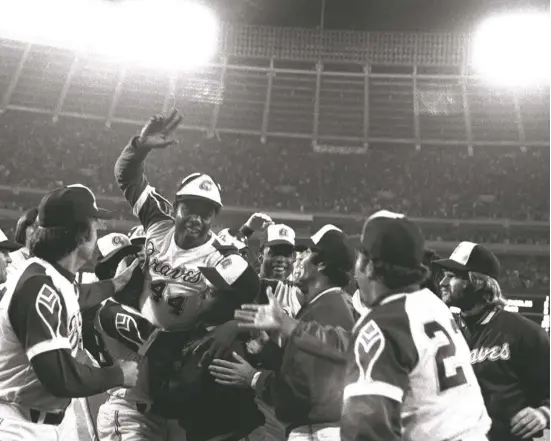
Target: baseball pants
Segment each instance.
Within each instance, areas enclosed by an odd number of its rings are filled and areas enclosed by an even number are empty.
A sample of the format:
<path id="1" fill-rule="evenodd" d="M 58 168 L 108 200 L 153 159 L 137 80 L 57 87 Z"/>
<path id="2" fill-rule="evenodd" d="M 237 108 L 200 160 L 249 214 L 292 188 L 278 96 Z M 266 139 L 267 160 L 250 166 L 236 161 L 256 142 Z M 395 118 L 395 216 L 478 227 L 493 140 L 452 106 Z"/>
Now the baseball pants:
<path id="1" fill-rule="evenodd" d="M 74 412 L 69 408 L 62 422 L 57 425 L 43 423 L 44 418 L 39 417 L 39 422 L 32 422 L 30 415 L 30 411 L 19 406 L 13 403 L 0 403 L 0 441 L 74 441 L 76 436 L 76 421 Z"/>

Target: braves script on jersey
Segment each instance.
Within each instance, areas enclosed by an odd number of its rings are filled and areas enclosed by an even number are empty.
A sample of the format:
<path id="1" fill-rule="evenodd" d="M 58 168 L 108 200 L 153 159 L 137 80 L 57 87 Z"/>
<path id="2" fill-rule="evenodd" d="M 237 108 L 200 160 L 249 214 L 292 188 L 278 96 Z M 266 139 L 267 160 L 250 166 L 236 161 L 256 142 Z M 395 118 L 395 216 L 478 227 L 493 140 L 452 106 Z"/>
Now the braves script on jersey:
<path id="1" fill-rule="evenodd" d="M 400 438 L 400 426 L 390 428 L 388 432 L 396 434 L 396 439 L 416 441 L 433 441 L 471 439 L 483 440 L 491 424 L 484 406 L 482 395 L 470 363 L 470 351 L 448 308 L 430 290 L 422 290 L 408 294 L 397 294 L 385 299 L 369 313 L 361 318 L 355 326 L 353 348 L 354 362 L 349 364 L 347 385 L 344 394 L 345 408 L 367 406 L 367 402 L 362 401 L 371 396 L 381 396 L 401 405 L 401 423 L 403 430 Z M 347 418 L 346 409 L 343 418 L 343 439 L 362 439 L 357 426 L 363 424 L 357 419 Z"/>
<path id="2" fill-rule="evenodd" d="M 180 330 L 193 327 L 199 314 L 209 307 L 209 302 L 212 298 L 212 289 L 198 267 L 218 267 L 230 285 L 240 277 L 248 267 L 247 262 L 238 254 L 234 246 L 223 243 L 213 232 L 209 241 L 195 249 L 185 250 L 178 247 L 174 240 L 175 228 L 171 204 L 150 186 L 143 172 L 144 163 L 147 153 L 137 149 L 131 143 L 123 151 L 116 165 L 115 173 L 119 184 L 134 213 L 140 220 L 146 232 L 146 263 L 147 269 L 143 292 L 140 299 L 140 309 L 142 314 L 155 325 L 165 330 Z"/>
<path id="3" fill-rule="evenodd" d="M 83 350 L 82 341 L 82 322 L 78 300 L 78 286 L 59 273 L 57 269 L 42 259 L 32 258 L 24 263 L 19 273 L 6 284 L 6 291 L 0 302 L 0 337 L 2 341 L 0 348 L 0 400 L 19 403 L 26 407 L 48 412 L 65 410 L 70 403 L 70 399 L 56 397 L 46 390 L 33 371 L 30 362 L 35 356 L 53 350 L 68 349 L 75 358 Z"/>

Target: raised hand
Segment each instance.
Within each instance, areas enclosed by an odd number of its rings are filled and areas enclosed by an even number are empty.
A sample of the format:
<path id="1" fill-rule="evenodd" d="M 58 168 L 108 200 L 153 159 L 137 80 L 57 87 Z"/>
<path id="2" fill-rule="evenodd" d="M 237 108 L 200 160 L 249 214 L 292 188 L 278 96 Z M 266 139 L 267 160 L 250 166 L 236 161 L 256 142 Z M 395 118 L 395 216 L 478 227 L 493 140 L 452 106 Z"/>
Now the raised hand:
<path id="1" fill-rule="evenodd" d="M 235 311 L 234 318 L 239 321 L 239 327 L 247 329 L 266 330 L 279 331 L 285 320 L 288 317 L 279 303 L 272 293 L 271 287 L 267 287 L 267 296 L 269 301 L 269 305 L 249 304 L 245 304 L 241 306 L 241 309 Z"/>
<path id="2" fill-rule="evenodd" d="M 253 231 L 264 230 L 270 225 L 274 223 L 271 218 L 271 217 L 266 214 L 262 213 L 254 213 L 248 220 L 245 225 Z"/>
<path id="3" fill-rule="evenodd" d="M 177 109 L 173 109 L 168 117 L 161 115 L 157 115 L 151 118 L 145 126 L 141 129 L 140 135 L 135 144 L 138 148 L 153 149 L 161 149 L 178 143 L 178 141 L 172 138 L 178 126 L 182 122 L 182 117 Z"/>

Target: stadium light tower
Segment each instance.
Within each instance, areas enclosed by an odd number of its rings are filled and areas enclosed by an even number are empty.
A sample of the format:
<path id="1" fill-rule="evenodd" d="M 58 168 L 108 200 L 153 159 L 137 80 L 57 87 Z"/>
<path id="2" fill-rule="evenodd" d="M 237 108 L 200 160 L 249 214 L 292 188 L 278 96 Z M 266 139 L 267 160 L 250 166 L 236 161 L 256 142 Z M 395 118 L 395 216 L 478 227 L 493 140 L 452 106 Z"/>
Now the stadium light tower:
<path id="1" fill-rule="evenodd" d="M 528 87 L 549 81 L 551 70 L 550 56 L 551 50 L 550 40 L 551 34 L 551 23 L 548 14 L 542 13 L 519 12 L 493 16 L 484 21 L 475 32 L 473 42 L 472 62 L 477 72 L 487 80 L 496 86 L 519 87 Z"/>
<path id="2" fill-rule="evenodd" d="M 94 0 L 0 0 L 0 37 L 103 55 L 117 62 L 129 63 L 163 69 L 188 70 L 202 65 L 211 60 L 217 50 L 218 30 L 217 19 L 212 11 L 199 3 L 176 0 L 139 0 L 117 3 Z"/>

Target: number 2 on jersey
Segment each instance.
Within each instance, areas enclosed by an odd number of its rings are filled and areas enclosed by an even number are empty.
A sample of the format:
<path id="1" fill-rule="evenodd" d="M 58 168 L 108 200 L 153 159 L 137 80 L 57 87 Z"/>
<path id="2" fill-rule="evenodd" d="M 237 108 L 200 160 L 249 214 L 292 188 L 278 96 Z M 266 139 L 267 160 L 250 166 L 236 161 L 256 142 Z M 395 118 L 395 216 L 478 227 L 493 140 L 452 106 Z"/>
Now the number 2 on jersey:
<path id="1" fill-rule="evenodd" d="M 436 366 L 439 389 L 441 393 L 452 388 L 460 386 L 467 383 L 463 368 L 459 366 L 455 368 L 455 373 L 452 375 L 448 375 L 446 371 L 445 362 L 448 359 L 456 355 L 456 347 L 446 329 L 439 323 L 434 321 L 433 321 L 425 324 L 424 329 L 425 333 L 430 339 L 434 339 L 437 333 L 440 332 L 444 334 L 448 342 L 448 343 L 439 347 L 435 355 Z M 458 333 L 456 323 L 452 320 L 452 329 Z"/>

